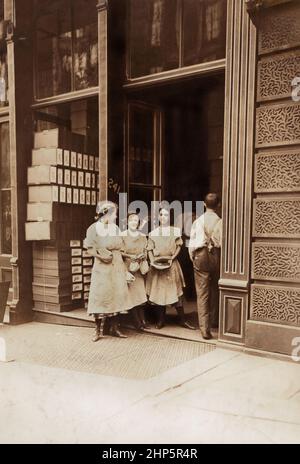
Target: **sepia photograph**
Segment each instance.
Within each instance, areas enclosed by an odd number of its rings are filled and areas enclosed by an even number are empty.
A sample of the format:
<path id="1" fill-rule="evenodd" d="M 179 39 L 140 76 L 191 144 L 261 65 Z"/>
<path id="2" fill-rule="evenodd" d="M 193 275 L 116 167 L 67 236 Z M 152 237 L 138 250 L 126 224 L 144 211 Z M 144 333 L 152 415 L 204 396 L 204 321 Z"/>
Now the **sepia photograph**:
<path id="1" fill-rule="evenodd" d="M 96 461 L 191 460 L 205 459 L 201 445 L 300 445 L 300 0 L 0 0 L 0 445 L 97 445 Z"/>

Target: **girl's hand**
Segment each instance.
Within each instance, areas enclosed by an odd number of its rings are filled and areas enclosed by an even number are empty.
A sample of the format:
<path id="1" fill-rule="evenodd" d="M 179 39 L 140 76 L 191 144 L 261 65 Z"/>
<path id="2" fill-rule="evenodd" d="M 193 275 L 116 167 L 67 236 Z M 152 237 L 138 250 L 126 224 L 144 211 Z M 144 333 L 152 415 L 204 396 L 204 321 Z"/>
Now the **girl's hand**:
<path id="1" fill-rule="evenodd" d="M 135 278 L 133 274 L 127 271 L 126 274 L 126 280 L 128 284 L 129 282 L 129 284 L 135 281 Z"/>

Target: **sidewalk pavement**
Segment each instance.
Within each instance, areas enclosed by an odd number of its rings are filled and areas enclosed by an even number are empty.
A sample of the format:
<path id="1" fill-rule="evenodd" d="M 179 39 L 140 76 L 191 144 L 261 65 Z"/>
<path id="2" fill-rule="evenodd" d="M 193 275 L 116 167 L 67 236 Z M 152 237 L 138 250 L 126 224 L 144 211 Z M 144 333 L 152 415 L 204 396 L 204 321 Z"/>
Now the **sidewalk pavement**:
<path id="1" fill-rule="evenodd" d="M 130 378 L 102 375 L 89 372 L 38 364 L 34 361 L 17 360 L 10 363 L 0 363 L 0 443 L 93 443 L 108 444 L 145 443 L 149 444 L 230 443 L 300 443 L 300 364 L 247 355 L 236 351 L 225 350 L 217 348 L 194 356 L 170 368 L 167 357 L 162 356 L 160 373 L 148 378 Z M 52 335 L 57 330 L 56 326 L 43 326 L 43 330 Z M 109 340 L 103 343 L 116 343 L 112 347 L 118 347 L 120 342 L 127 344 L 130 340 Z M 9 332 L 14 333 L 21 329 L 11 327 Z M 132 356 L 132 350 L 128 350 L 128 357 Z M 65 349 L 69 349 L 67 339 Z M 36 332 L 41 329 L 35 325 Z M 102 341 L 98 346 L 100 351 Z"/>

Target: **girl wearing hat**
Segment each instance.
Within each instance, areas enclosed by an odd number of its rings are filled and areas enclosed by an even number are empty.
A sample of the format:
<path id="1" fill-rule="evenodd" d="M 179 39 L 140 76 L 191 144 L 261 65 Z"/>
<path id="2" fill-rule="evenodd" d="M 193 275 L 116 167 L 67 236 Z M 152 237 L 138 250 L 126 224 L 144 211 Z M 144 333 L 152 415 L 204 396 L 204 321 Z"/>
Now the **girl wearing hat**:
<path id="1" fill-rule="evenodd" d="M 180 229 L 170 226 L 170 215 L 169 210 L 162 207 L 159 211 L 159 219 L 160 225 L 149 234 L 148 247 L 150 263 L 150 270 L 147 276 L 146 289 L 149 301 L 157 307 L 158 319 L 156 327 L 160 330 L 165 324 L 166 305 L 174 305 L 178 313 L 180 325 L 189 329 L 195 329 L 185 318 L 182 299 L 183 295 L 183 289 L 185 285 L 183 274 L 179 263 L 177 259 L 183 244 L 180 232 Z"/>
<path id="2" fill-rule="evenodd" d="M 127 272 L 122 257 L 123 242 L 119 228 L 115 223 L 117 212 L 117 207 L 114 203 L 106 202 L 97 204 L 95 223 L 91 225 L 87 231 L 84 247 L 88 250 L 89 254 L 95 258 L 92 272 L 91 283 L 88 305 L 88 314 L 94 316 L 95 320 L 95 334 L 93 341 L 97 341 L 103 337 L 103 331 L 106 318 L 110 318 L 110 334 L 117 337 L 124 338 L 128 338 L 119 330 L 119 321 L 118 317 L 120 313 L 127 313 L 130 308 L 128 288 L 127 282 L 131 276 Z"/>
<path id="3" fill-rule="evenodd" d="M 128 215 L 128 229 L 122 232 L 122 236 L 124 244 L 124 251 L 122 254 L 128 271 L 134 275 L 135 280 L 129 284 L 129 294 L 131 310 L 137 329 L 143 330 L 148 327 L 145 318 L 143 305 L 147 302 L 147 298 L 145 286 L 145 280 L 144 276 L 148 273 L 149 268 L 147 260 L 147 238 L 143 233 L 138 230 L 140 223 L 139 216 L 134 212 L 130 212 Z"/>

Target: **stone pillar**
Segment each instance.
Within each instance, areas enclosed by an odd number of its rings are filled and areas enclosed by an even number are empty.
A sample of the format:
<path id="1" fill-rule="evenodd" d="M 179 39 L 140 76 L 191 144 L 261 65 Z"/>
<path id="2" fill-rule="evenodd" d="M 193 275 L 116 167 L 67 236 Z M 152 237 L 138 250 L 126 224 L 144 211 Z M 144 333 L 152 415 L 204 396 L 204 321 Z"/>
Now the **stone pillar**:
<path id="1" fill-rule="evenodd" d="M 220 302 L 220 325 L 219 340 L 225 342 L 243 344 L 245 339 L 245 330 L 249 301 L 250 273 L 251 216 L 252 210 L 252 186 L 255 95 L 256 43 L 256 29 L 250 19 L 244 0 L 231 0 L 228 4 L 227 35 L 226 66 L 225 95 L 224 161 L 223 182 L 223 235 L 220 284 L 221 295 Z"/>
<path id="2" fill-rule="evenodd" d="M 7 45 L 10 115 L 10 142 L 11 164 L 12 212 L 12 260 L 13 297 L 10 307 L 10 320 L 12 324 L 22 323 L 32 319 L 32 255 L 31 244 L 25 241 L 25 231 L 27 196 L 27 168 L 30 164 L 33 130 L 30 106 L 32 102 L 33 88 L 32 65 L 32 44 L 31 39 L 32 17 L 31 13 L 32 1 L 28 0 L 25 7 L 21 0 L 7 1 L 5 7 L 7 26 Z"/>

